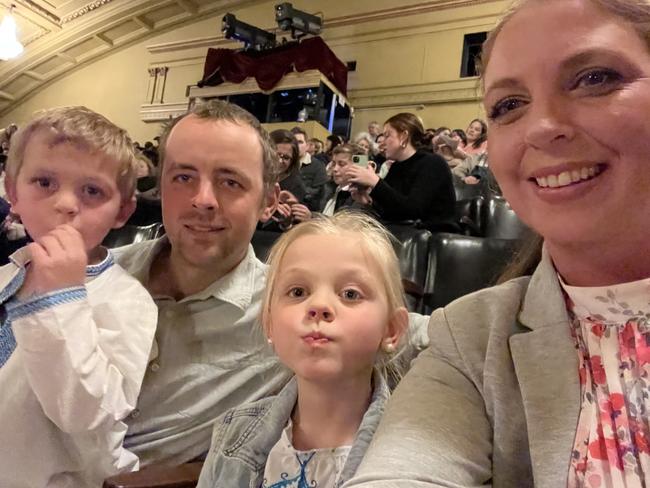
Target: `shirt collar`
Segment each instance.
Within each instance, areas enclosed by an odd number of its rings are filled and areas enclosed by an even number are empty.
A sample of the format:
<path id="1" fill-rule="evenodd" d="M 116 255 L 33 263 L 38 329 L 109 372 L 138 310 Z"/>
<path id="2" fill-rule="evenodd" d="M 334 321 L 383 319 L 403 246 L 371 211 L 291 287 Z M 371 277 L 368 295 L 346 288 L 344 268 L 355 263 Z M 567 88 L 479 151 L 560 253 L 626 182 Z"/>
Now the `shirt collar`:
<path id="1" fill-rule="evenodd" d="M 93 264 L 86 266 L 86 275 L 87 281 L 98 276 L 103 272 L 114 264 L 114 258 L 112 252 L 106 248 L 102 248 L 106 251 L 105 256 L 99 263 Z M 25 268 L 31 261 L 31 253 L 28 246 L 24 246 L 13 253 L 9 258 L 13 264 L 20 268 Z"/>
<path id="2" fill-rule="evenodd" d="M 570 299 L 570 308 L 574 315 L 581 320 L 597 320 L 609 323 L 624 323 L 638 315 L 642 315 L 650 311 L 649 299 L 650 295 L 650 278 L 624 283 L 606 286 L 594 287 L 579 287 L 566 284 L 558 273 L 558 278 L 562 288 Z"/>
<path id="3" fill-rule="evenodd" d="M 212 298 L 229 303 L 245 311 L 252 303 L 253 290 L 257 289 L 256 274 L 257 265 L 264 266 L 256 258 L 252 245 L 249 244 L 246 254 L 239 264 L 228 273 L 202 290 L 179 300 L 179 303 Z M 129 259 L 130 263 L 127 267 L 130 273 L 146 287 L 148 287 L 150 272 L 153 261 L 158 255 L 171 245 L 167 236 L 163 236 L 150 242 L 143 250 Z"/>
<path id="4" fill-rule="evenodd" d="M 250 306 L 255 285 L 256 274 L 255 272 L 257 259 L 251 244 L 249 244 L 246 255 L 235 268 L 203 290 L 190 296 L 186 297 L 180 301 L 193 300 L 202 300 L 212 297 L 231 304 L 239 308 L 244 311 Z"/>
<path id="5" fill-rule="evenodd" d="M 301 166 L 307 165 L 311 164 L 312 160 L 311 156 L 309 153 L 305 153 L 305 154 L 300 160 Z"/>

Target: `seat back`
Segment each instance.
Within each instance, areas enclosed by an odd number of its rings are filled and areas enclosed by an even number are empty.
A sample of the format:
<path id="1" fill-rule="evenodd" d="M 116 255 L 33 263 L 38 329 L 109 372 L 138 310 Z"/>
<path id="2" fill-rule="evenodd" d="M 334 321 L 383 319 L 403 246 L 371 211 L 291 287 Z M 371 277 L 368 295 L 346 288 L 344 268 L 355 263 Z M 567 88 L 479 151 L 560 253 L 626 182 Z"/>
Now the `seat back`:
<path id="1" fill-rule="evenodd" d="M 256 230 L 253 235 L 251 242 L 255 252 L 256 257 L 263 262 L 266 262 L 271 248 L 275 242 L 282 234 L 281 232 L 262 230 Z"/>
<path id="2" fill-rule="evenodd" d="M 404 225 L 388 225 L 387 228 L 396 239 L 393 245 L 399 261 L 401 275 L 403 279 L 414 284 L 418 288 L 423 292 L 427 274 L 428 258 L 430 242 L 432 234 L 427 230 Z M 406 294 L 407 304 L 410 311 L 420 311 L 422 307 L 422 299 L 410 294 Z"/>
<path id="3" fill-rule="evenodd" d="M 466 184 L 462 179 L 455 175 L 453 177 L 453 184 L 456 197 L 456 200 L 465 200 L 483 196 L 485 192 L 484 185 L 480 184 L 470 185 L 472 184 Z"/>
<path id="4" fill-rule="evenodd" d="M 523 239 L 532 232 L 518 217 L 505 199 L 498 197 L 492 197 L 487 200 L 483 206 L 482 233 L 484 237 L 504 239 Z"/>
<path id="5" fill-rule="evenodd" d="M 135 211 L 130 217 L 126 224 L 138 226 L 146 226 L 154 223 L 158 223 L 162 222 L 162 216 L 161 203 L 159 199 L 146 198 L 139 195 L 137 198 L 137 203 Z"/>
<path id="6" fill-rule="evenodd" d="M 118 229 L 112 229 L 103 241 L 103 245 L 109 248 L 114 248 L 143 241 L 145 240 L 154 239 L 160 236 L 164 233 L 161 223 L 157 222 L 148 225 L 140 226 L 127 224 Z"/>
<path id="7" fill-rule="evenodd" d="M 446 305 L 457 298 L 477 290 L 493 285 L 498 277 L 512 259 L 518 247 L 518 241 L 513 240 L 475 237 L 441 233 L 433 236 L 431 242 L 431 249 L 429 254 L 428 271 L 424 287 L 423 312 L 429 314 L 435 309 Z"/>
<path id="8" fill-rule="evenodd" d="M 468 235 L 480 236 L 482 233 L 481 225 L 482 221 L 482 215 L 485 199 L 481 196 L 470 198 L 456 201 L 455 206 L 455 217 L 461 228 L 461 233 Z"/>

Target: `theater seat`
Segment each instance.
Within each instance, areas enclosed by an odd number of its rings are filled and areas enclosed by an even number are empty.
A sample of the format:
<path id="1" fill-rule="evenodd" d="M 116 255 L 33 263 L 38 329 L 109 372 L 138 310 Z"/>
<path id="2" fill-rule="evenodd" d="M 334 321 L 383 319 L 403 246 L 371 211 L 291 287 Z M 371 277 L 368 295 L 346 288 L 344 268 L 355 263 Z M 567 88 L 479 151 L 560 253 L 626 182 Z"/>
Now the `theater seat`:
<path id="1" fill-rule="evenodd" d="M 144 226 L 139 226 L 127 224 L 121 228 L 111 230 L 104 240 L 103 245 L 109 248 L 114 248 L 151 239 L 156 238 L 163 234 L 162 225 L 161 223 L 154 223 Z"/>
<path id="2" fill-rule="evenodd" d="M 482 232 L 481 225 L 483 217 L 482 214 L 484 208 L 485 200 L 482 196 L 471 198 L 461 200 L 457 200 L 455 204 L 455 217 L 461 229 L 461 233 L 465 235 L 482 236 Z"/>
<path id="3" fill-rule="evenodd" d="M 148 467 L 136 472 L 126 473 L 112 477 L 104 481 L 103 488 L 192 488 L 196 487 L 201 469 L 202 463 L 189 463 L 174 467 L 156 466 Z"/>
<path id="4" fill-rule="evenodd" d="M 256 230 L 252 238 L 251 243 L 255 252 L 256 257 L 263 262 L 266 262 L 271 248 L 275 242 L 282 234 L 281 232 L 268 231 L 264 230 Z"/>
<path id="5" fill-rule="evenodd" d="M 410 311 L 420 311 L 422 307 L 422 297 L 427 274 L 429 247 L 432 234 L 428 230 L 420 229 L 411 226 L 388 224 L 387 228 L 396 239 L 394 243 L 394 248 L 399 260 L 401 276 L 406 293 L 407 305 Z"/>
<path id="6" fill-rule="evenodd" d="M 466 184 L 462 179 L 455 175 L 453 175 L 453 184 L 456 196 L 456 200 L 466 200 L 471 199 L 482 196 L 485 194 L 484 184 L 474 184 L 476 185 Z"/>
<path id="7" fill-rule="evenodd" d="M 148 198 L 138 194 L 136 208 L 134 212 L 130 217 L 127 224 L 141 226 L 162 222 L 162 213 L 160 200 L 155 198 Z"/>
<path id="8" fill-rule="evenodd" d="M 491 197 L 484 203 L 482 213 L 482 236 L 486 237 L 504 239 L 515 239 L 522 240 L 532 233 L 531 231 L 519 218 L 506 200 L 500 197 Z"/>
<path id="9" fill-rule="evenodd" d="M 429 314 L 435 309 L 446 305 L 455 299 L 472 292 L 492 285 L 511 260 L 519 245 L 518 241 L 507 239 L 484 238 L 458 235 L 454 234 L 435 234 L 431 241 L 431 250 L 429 254 L 428 271 L 424 288 L 423 307 L 423 313 Z"/>

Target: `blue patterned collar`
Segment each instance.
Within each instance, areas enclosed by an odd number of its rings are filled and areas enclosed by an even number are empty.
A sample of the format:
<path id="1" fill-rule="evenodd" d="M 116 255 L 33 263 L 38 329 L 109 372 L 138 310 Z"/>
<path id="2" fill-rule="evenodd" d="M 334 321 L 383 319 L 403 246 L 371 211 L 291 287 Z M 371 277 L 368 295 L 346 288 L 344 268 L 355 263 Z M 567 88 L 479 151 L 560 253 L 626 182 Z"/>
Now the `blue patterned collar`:
<path id="1" fill-rule="evenodd" d="M 94 278 L 109 268 L 115 263 L 113 255 L 110 249 L 104 248 L 106 252 L 105 256 L 99 263 L 86 266 L 86 278 Z M 23 270 L 31 260 L 31 255 L 27 246 L 25 246 L 13 253 L 10 257 L 11 262 Z"/>

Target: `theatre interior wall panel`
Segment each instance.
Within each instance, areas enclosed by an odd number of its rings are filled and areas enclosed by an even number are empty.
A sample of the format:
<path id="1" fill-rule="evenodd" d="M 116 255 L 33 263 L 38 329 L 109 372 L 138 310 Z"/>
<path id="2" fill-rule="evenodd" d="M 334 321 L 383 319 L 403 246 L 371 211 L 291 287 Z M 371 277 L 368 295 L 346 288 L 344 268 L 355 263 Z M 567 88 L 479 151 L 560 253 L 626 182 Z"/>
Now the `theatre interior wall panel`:
<path id="1" fill-rule="evenodd" d="M 348 98 L 355 110 L 352 129 L 353 133 L 365 128 L 371 120 L 382 121 L 400 111 L 411 111 L 421 116 L 427 128 L 445 125 L 464 128 L 471 119 L 482 115 L 477 78 L 459 78 L 464 34 L 489 30 L 506 6 L 507 1 L 435 0 L 422 2 L 389 0 L 293 0 L 295 7 L 311 12 L 322 12 L 325 18 L 324 39 L 342 61 L 357 61 L 357 70 L 349 74 Z M 82 104 L 102 113 L 130 131 L 135 139 L 142 142 L 151 139 L 159 132 L 161 121 L 184 110 L 187 105 L 187 87 L 196 83 L 202 75 L 204 57 L 208 47 L 238 48 L 237 44 L 224 39 L 219 32 L 221 19 L 225 12 L 213 8 L 209 16 L 153 32 L 146 37 L 78 64 L 47 83 L 42 83 L 7 109 L 0 108 L 0 127 L 12 122 L 23 123 L 35 110 L 58 105 Z M 244 21 L 269 29 L 274 28 L 273 7 L 278 2 L 248 1 L 228 10 Z M 193 0 L 202 7 L 208 2 Z M 0 92 L 3 83 L 0 74 Z M 167 1 L 160 4 L 178 3 Z"/>

